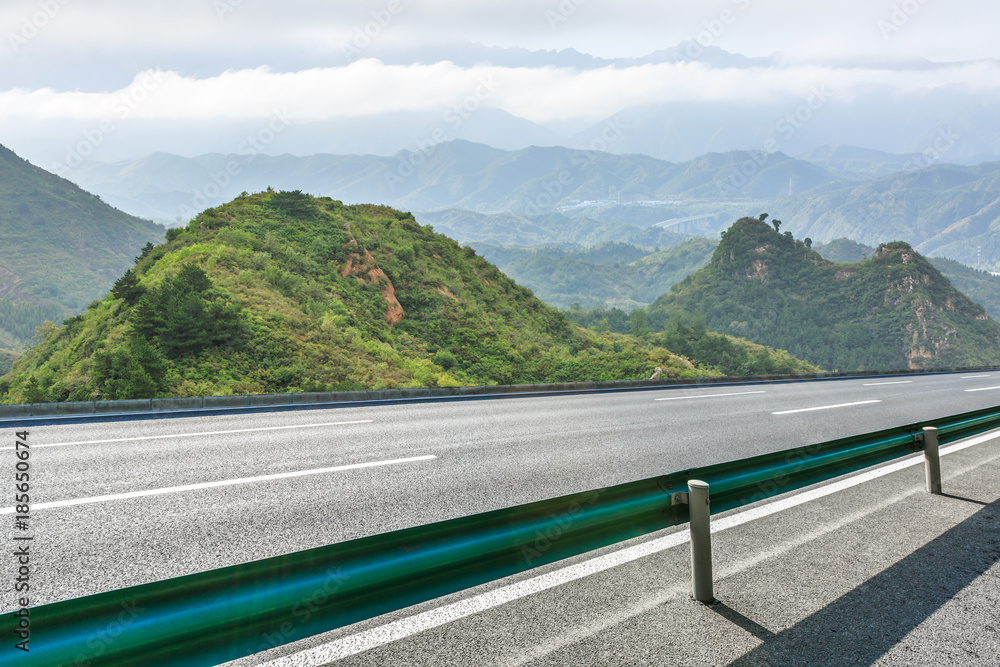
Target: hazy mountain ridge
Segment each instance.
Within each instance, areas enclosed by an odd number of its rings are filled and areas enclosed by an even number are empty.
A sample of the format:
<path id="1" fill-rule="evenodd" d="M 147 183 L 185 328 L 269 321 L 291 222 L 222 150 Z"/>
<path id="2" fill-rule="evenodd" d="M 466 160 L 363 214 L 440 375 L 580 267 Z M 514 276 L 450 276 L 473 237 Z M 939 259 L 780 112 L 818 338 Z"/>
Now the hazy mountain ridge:
<path id="1" fill-rule="evenodd" d="M 658 227 L 645 227 L 618 220 L 596 220 L 585 214 L 571 215 L 554 211 L 535 216 L 512 213 L 486 214 L 460 209 L 447 209 L 439 211 L 424 211 L 416 214 L 421 222 L 433 225 L 436 230 L 466 245 L 485 245 L 528 248 L 557 247 L 566 250 L 580 250 L 609 243 L 623 243 L 646 247 L 669 247 L 687 240 L 690 236 Z"/>
<path id="2" fill-rule="evenodd" d="M 975 264 L 977 246 L 982 246 L 984 267 L 1000 267 L 1000 163 L 994 162 L 971 166 L 943 164 L 891 175 L 863 183 L 832 183 L 821 186 L 806 194 L 778 200 L 772 207 L 792 211 L 786 221 L 788 228 L 801 237 L 809 236 L 820 243 L 845 236 L 868 245 L 876 245 L 890 239 L 905 239 L 922 253 L 947 256 L 967 264 Z"/>
<path id="3" fill-rule="evenodd" d="M 428 64 L 448 62 L 465 67 L 487 64 L 500 67 L 568 67 L 582 70 L 601 69 L 609 67 L 624 68 L 663 63 L 687 63 L 698 62 L 721 68 L 742 68 L 771 66 L 779 63 L 778 57 L 748 57 L 741 54 L 731 53 L 715 46 L 704 46 L 693 41 L 686 41 L 673 47 L 657 50 L 644 56 L 619 58 L 605 58 L 584 53 L 572 48 L 556 50 L 530 50 L 525 48 L 489 46 L 473 42 L 455 42 L 434 47 L 425 46 L 419 50 L 409 49 L 373 48 L 372 55 L 387 64 L 405 65 L 416 62 Z"/>
<path id="4" fill-rule="evenodd" d="M 314 155 L 309 157 L 211 154 L 189 159 L 163 153 L 117 164 L 87 163 L 72 173 L 78 184 L 121 206 L 161 220 L 185 219 L 206 207 L 245 191 L 258 191 L 270 186 L 280 189 L 292 187 L 352 203 L 377 202 L 415 211 L 460 208 L 484 212 L 510 211 L 537 215 L 580 200 L 667 200 L 680 197 L 724 201 L 731 199 L 774 199 L 788 194 L 790 185 L 796 192 L 832 182 L 836 179 L 818 166 L 777 153 L 765 157 L 745 152 L 702 156 L 686 163 L 671 163 L 641 155 L 620 155 L 555 147 L 532 147 L 512 152 L 464 141 L 451 141 L 429 147 L 425 152 L 404 151 L 391 158 L 368 155 Z M 761 163 L 749 177 L 740 177 L 740 165 Z"/>

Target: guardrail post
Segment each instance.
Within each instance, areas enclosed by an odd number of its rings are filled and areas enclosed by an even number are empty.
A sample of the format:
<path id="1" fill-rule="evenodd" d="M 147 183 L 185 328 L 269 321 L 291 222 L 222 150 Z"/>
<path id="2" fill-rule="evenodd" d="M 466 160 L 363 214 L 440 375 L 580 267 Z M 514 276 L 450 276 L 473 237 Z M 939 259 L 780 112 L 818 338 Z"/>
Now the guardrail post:
<path id="1" fill-rule="evenodd" d="M 709 484 L 699 480 L 688 480 L 689 502 L 692 578 L 692 590 L 694 599 L 703 603 L 714 602 L 712 550 L 711 540 Z"/>
<path id="2" fill-rule="evenodd" d="M 923 440 L 925 457 L 926 489 L 928 493 L 940 495 L 942 492 L 941 472 L 939 450 L 938 429 L 933 427 L 923 427 Z"/>

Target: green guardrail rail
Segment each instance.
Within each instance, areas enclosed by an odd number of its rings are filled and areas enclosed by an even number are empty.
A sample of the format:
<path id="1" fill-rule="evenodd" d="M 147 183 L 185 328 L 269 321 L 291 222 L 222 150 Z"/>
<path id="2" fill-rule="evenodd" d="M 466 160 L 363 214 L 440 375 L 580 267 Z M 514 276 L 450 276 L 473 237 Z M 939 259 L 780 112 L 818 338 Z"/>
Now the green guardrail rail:
<path id="1" fill-rule="evenodd" d="M 686 491 L 688 479 L 699 479 L 711 484 L 712 513 L 726 511 L 922 450 L 922 427 L 937 427 L 941 444 L 1000 427 L 999 407 L 685 471 L 591 491 L 352 540 L 338 544 L 36 607 L 30 609 L 30 653 L 13 650 L 22 618 L 15 612 L 0 615 L 3 663 L 29 666 L 166 665 L 216 665 L 688 521 L 688 505 L 671 503 L 671 494 Z"/>

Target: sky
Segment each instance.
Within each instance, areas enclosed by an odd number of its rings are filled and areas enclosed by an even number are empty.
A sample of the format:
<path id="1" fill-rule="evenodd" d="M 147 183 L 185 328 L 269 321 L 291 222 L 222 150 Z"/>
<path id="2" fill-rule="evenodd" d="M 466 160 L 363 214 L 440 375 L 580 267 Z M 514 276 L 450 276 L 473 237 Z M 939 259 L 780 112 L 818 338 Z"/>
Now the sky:
<path id="1" fill-rule="evenodd" d="M 51 160 L 58 147 L 110 123 L 198 123 L 202 126 L 285 115 L 300 123 L 395 112 L 439 110 L 469 100 L 554 129 L 597 122 L 628 106 L 685 101 L 738 101 L 790 95 L 807 100 L 819 85 L 833 87 L 842 98 L 871 89 L 891 89 L 906 94 L 949 86 L 992 94 L 1000 92 L 1000 42 L 993 33 L 1000 22 L 1000 4 L 992 0 L 710 0 L 482 0 L 466 2 L 439 0 L 378 0 L 370 2 L 227 0 L 4 0 L 0 10 L 0 142 L 39 160 Z M 536 50 L 570 49 L 604 58 L 638 57 L 684 43 L 696 51 L 712 46 L 751 57 L 770 57 L 768 65 L 737 68 L 682 61 L 630 67 L 505 66 L 440 62 L 450 45 L 468 43 Z"/>

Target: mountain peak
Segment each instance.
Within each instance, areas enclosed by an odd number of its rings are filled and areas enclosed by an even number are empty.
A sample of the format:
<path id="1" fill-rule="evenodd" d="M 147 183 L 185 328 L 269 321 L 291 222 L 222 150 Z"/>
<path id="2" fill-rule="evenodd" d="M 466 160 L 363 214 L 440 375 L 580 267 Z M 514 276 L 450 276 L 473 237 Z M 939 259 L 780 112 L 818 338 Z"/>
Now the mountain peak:
<path id="1" fill-rule="evenodd" d="M 780 232 L 780 221 L 769 224 L 764 214 L 757 218 L 741 218 L 724 233 L 709 265 L 686 279 L 652 305 L 650 311 L 664 315 L 676 312 L 703 313 L 709 328 L 780 349 L 825 368 L 845 370 L 961 367 L 1000 363 L 1000 324 L 988 318 L 984 309 L 954 288 L 947 278 L 906 242 L 883 243 L 872 260 L 854 264 L 838 264 L 825 259 L 789 232 Z"/>

